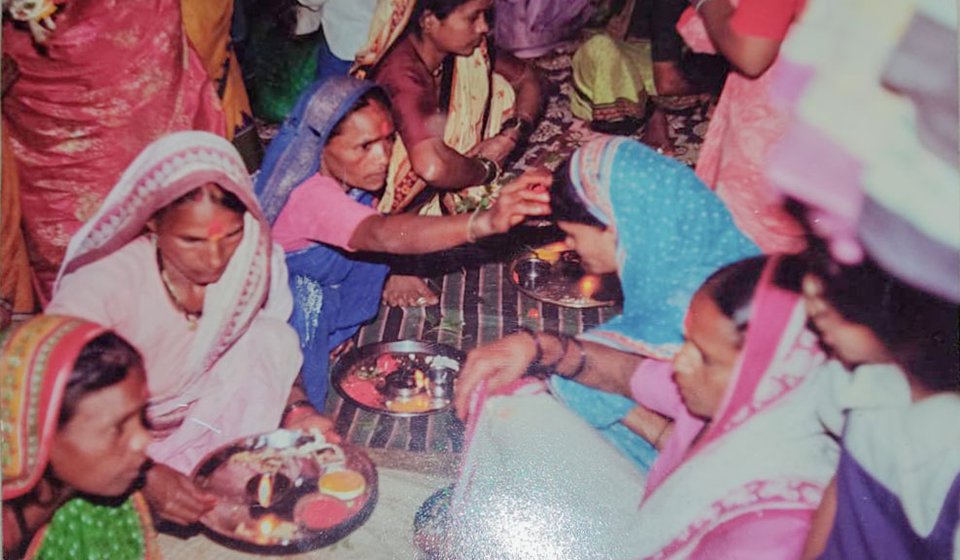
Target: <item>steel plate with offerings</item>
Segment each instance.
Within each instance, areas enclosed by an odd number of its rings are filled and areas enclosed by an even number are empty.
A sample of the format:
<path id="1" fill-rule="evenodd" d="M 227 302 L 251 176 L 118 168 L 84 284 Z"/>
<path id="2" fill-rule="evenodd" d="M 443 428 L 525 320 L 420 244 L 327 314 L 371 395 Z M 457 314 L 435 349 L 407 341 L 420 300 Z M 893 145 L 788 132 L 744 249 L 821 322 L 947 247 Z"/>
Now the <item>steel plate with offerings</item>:
<path id="1" fill-rule="evenodd" d="M 330 544 L 342 538 L 362 524 L 370 515 L 377 499 L 377 471 L 370 458 L 354 447 L 326 441 L 318 431 L 281 430 L 240 439 L 209 454 L 194 470 L 193 479 L 200 489 L 218 496 L 217 505 L 200 519 L 216 540 L 236 548 L 283 553 L 302 551 Z"/>
<path id="2" fill-rule="evenodd" d="M 522 254 L 510 263 L 509 274 L 510 279 L 521 292 L 534 299 L 561 306 L 576 308 L 604 307 L 613 305 L 622 299 L 619 281 L 615 274 L 605 274 L 601 275 L 589 274 L 584 270 L 579 256 L 575 251 L 569 250 L 562 241 Z"/>
<path id="3" fill-rule="evenodd" d="M 370 344 L 354 350 L 341 358 L 334 368 L 332 375 L 333 385 L 346 400 L 361 408 L 383 414 L 406 417 L 433 414 L 449 408 L 453 395 L 453 383 L 464 360 L 464 354 L 455 348 L 442 344 L 408 340 L 394 342 Z"/>

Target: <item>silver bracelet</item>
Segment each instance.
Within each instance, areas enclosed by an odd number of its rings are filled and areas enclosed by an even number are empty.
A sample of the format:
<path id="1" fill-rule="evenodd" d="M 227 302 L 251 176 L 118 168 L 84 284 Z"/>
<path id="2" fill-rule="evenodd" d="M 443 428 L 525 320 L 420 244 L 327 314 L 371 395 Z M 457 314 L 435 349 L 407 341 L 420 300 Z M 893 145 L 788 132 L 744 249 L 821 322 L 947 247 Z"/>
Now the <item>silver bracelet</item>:
<path id="1" fill-rule="evenodd" d="M 702 6 L 708 2 L 710 0 L 697 0 L 693 3 L 693 7 L 695 11 L 699 13 Z"/>

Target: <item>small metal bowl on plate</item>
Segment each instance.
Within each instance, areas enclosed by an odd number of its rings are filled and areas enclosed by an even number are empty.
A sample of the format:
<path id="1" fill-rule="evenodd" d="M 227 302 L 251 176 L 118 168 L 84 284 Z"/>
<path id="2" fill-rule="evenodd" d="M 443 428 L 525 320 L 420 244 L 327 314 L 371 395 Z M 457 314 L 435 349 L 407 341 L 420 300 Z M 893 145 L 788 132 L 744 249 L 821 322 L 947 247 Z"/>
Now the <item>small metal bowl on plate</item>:
<path id="1" fill-rule="evenodd" d="M 535 257 L 517 262 L 514 268 L 517 283 L 525 289 L 535 290 L 549 280 L 552 268 L 549 262 Z"/>
<path id="2" fill-rule="evenodd" d="M 327 442 L 317 434 L 282 429 L 236 440 L 208 454 L 193 471 L 192 480 L 201 489 L 218 497 L 217 504 L 199 520 L 209 536 L 228 547 L 256 553 L 285 554 L 302 552 L 331 544 L 341 539 L 364 523 L 372 512 L 378 497 L 378 477 L 375 465 L 360 449 L 344 444 Z M 353 471 L 363 477 L 362 491 L 343 502 L 340 514 L 322 529 L 311 529 L 296 517 L 294 506 L 305 498 L 323 495 L 317 481 L 326 474 L 339 471 Z M 260 494 L 263 478 L 270 478 L 271 486 L 266 494 Z"/>
<path id="3" fill-rule="evenodd" d="M 568 250 L 557 253 L 555 262 L 540 258 L 536 252 L 525 253 L 516 258 L 510 263 L 508 273 L 511 280 L 520 292 L 536 300 L 565 307 L 582 308 L 605 307 L 615 305 L 622 297 L 617 277 L 613 274 L 595 275 L 586 273 L 579 257 L 574 251 Z"/>
<path id="4" fill-rule="evenodd" d="M 332 385 L 346 401 L 362 409 L 386 415 L 401 417 L 414 417 L 434 414 L 448 409 L 453 399 L 454 381 L 465 358 L 463 352 L 443 344 L 411 340 L 370 344 L 355 349 L 341 358 L 334 366 L 331 376 Z"/>

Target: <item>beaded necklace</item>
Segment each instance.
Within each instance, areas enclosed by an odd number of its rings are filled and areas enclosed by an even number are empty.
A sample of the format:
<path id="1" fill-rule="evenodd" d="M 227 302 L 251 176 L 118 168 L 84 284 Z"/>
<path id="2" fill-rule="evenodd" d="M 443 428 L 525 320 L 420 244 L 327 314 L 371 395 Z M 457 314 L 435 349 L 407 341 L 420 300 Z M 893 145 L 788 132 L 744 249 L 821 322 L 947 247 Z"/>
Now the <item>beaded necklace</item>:
<path id="1" fill-rule="evenodd" d="M 178 296 L 175 291 L 167 272 L 163 267 L 162 260 L 159 249 L 156 254 L 158 267 L 163 285 L 170 300 L 181 314 L 184 316 L 188 323 L 189 330 L 197 330 L 199 320 L 202 316 L 202 311 L 190 311 Z"/>

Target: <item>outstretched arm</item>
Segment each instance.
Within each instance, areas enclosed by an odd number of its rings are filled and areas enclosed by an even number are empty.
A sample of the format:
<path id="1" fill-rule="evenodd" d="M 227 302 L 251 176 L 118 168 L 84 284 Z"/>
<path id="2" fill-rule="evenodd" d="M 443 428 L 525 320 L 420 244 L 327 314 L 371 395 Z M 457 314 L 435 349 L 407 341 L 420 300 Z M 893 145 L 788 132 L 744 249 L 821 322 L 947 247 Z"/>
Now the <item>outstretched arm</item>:
<path id="1" fill-rule="evenodd" d="M 489 210 L 481 210 L 473 214 L 439 217 L 410 214 L 378 215 L 368 217 L 357 227 L 350 239 L 350 247 L 356 250 L 401 254 L 421 254 L 448 249 L 484 237 L 507 231 L 527 217 L 550 214 L 549 195 L 546 188 L 550 183 L 551 177 L 546 171 L 539 170 L 526 173 L 502 188 L 496 201 Z"/>
<path id="2" fill-rule="evenodd" d="M 569 377 L 575 376 L 577 381 L 585 385 L 632 398 L 630 387 L 630 378 L 644 358 L 638 355 L 627 353 L 595 343 L 576 340 L 564 341 L 562 337 L 549 333 L 520 332 L 475 349 L 469 353 L 465 364 L 458 378 L 455 401 L 458 417 L 466 418 L 471 395 L 481 383 L 486 383 L 487 391 L 495 391 L 521 378 L 533 363 L 548 364 L 556 374 Z"/>

